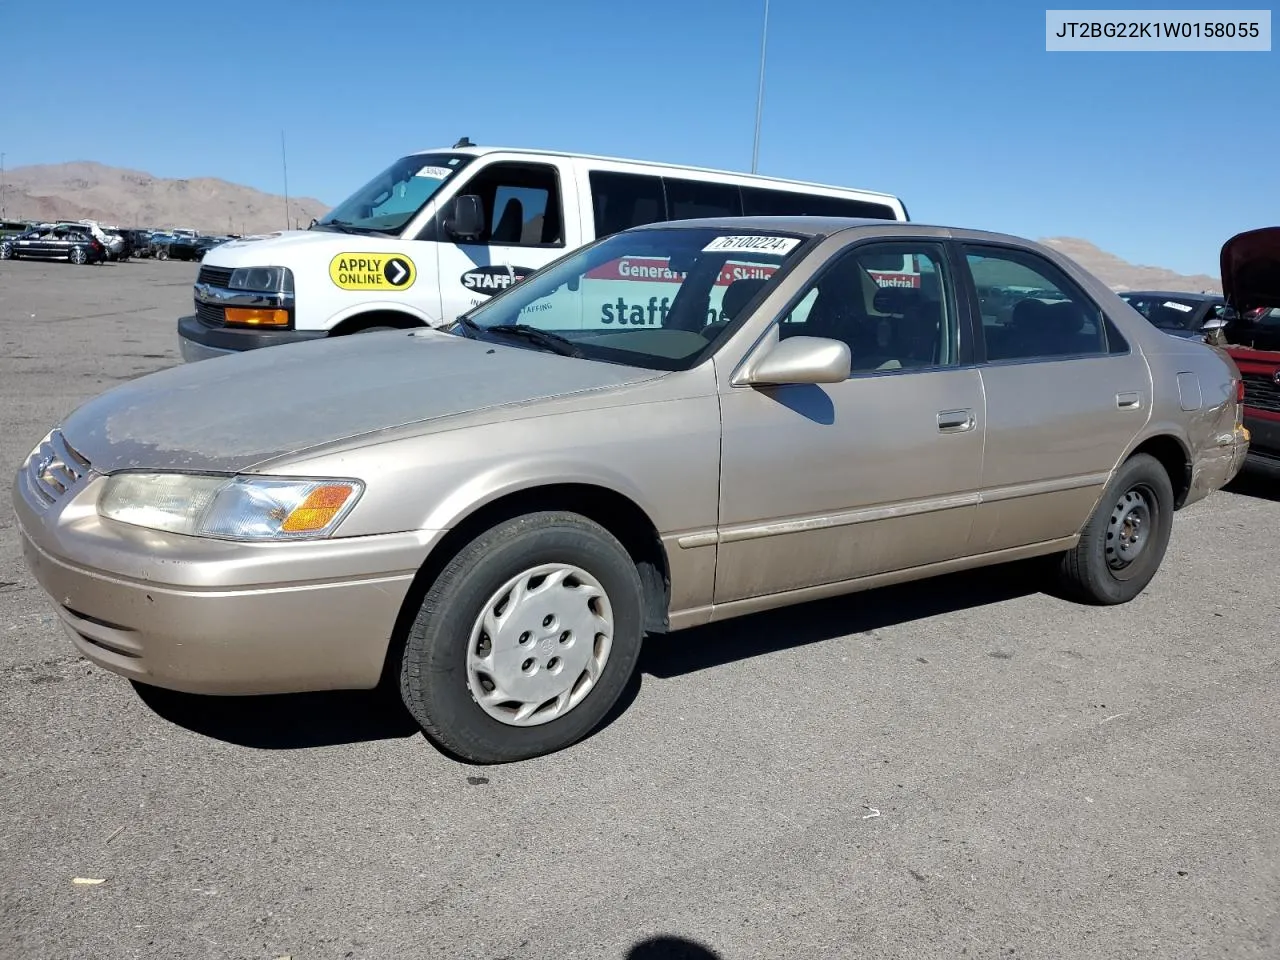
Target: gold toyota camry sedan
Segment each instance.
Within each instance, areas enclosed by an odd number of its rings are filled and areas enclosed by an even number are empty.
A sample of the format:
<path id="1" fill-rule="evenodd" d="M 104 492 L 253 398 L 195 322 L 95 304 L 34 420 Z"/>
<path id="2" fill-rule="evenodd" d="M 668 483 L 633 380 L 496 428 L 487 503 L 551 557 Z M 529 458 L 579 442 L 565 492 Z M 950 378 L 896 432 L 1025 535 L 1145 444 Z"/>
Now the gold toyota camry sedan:
<path id="1" fill-rule="evenodd" d="M 429 739 L 457 758 L 488 763 L 530 758 L 577 742 L 604 718 L 634 671 L 643 637 L 818 598 L 1010 560 L 1052 555 L 1060 583 L 1087 604 L 1128 602 L 1157 574 L 1177 511 L 1231 480 L 1247 452 L 1238 368 L 1216 346 L 1165 335 L 1070 259 L 1025 239 L 969 230 L 869 220 L 739 218 L 657 224 L 621 232 L 570 253 L 441 329 L 404 330 L 270 348 L 165 370 L 119 386 L 79 407 L 38 443 L 16 476 L 14 504 L 28 562 L 81 655 L 135 682 L 191 692 L 233 694 L 372 688 L 389 676 Z"/>

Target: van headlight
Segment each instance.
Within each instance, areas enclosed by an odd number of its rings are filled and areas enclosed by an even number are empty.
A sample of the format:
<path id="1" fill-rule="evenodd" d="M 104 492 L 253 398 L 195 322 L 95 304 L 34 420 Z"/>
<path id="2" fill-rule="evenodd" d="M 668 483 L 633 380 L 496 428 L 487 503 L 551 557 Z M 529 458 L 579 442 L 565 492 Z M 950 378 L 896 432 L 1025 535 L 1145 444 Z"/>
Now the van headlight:
<path id="1" fill-rule="evenodd" d="M 293 274 L 289 268 L 277 266 L 266 266 L 264 267 L 241 267 L 233 270 L 228 282 L 228 289 L 250 292 L 288 293 L 294 292 Z"/>
<path id="2" fill-rule="evenodd" d="M 356 480 L 207 476 L 170 473 L 121 473 L 109 477 L 97 508 L 101 516 L 124 523 L 184 535 L 234 540 L 263 541 L 328 538 L 360 497 L 364 485 Z"/>

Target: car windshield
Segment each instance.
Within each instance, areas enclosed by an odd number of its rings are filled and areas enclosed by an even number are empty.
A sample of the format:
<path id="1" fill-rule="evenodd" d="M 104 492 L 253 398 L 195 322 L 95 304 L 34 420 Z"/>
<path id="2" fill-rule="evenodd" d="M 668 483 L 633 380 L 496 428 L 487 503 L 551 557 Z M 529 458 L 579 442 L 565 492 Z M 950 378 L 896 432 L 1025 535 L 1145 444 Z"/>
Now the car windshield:
<path id="1" fill-rule="evenodd" d="M 804 245 L 802 237 L 747 228 L 645 228 L 612 235 L 533 274 L 465 315 L 452 330 L 462 335 L 494 336 L 534 348 L 548 348 L 544 334 L 552 334 L 563 351 L 590 359 L 664 370 L 686 369 L 698 362 L 723 338 L 725 329 L 783 266 L 795 259 Z"/>
<path id="2" fill-rule="evenodd" d="M 1164 296 L 1153 297 L 1121 294 L 1122 298 L 1156 327 L 1167 329 L 1185 329 L 1192 316 L 1199 307 L 1202 301 Z"/>
<path id="3" fill-rule="evenodd" d="M 450 154 L 418 154 L 402 157 L 317 221 L 313 228 L 323 228 L 392 233 L 400 231 L 447 181 L 471 161 L 471 156 Z"/>

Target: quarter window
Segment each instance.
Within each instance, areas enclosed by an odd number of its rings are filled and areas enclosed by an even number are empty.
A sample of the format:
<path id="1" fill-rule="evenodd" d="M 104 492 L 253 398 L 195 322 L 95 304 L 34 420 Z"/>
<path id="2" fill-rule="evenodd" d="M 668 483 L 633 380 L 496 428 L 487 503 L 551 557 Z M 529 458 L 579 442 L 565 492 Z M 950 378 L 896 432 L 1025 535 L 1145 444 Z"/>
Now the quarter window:
<path id="1" fill-rule="evenodd" d="M 950 366 L 958 363 L 959 341 L 954 302 L 942 247 L 932 243 L 898 242 L 858 246 L 842 255 L 821 273 L 817 281 L 779 323 L 779 337 L 804 336 L 822 337 L 844 341 L 851 351 L 851 371 L 856 374 L 903 370 L 920 370 Z"/>
<path id="2" fill-rule="evenodd" d="M 558 174 L 555 167 L 544 164 L 498 163 L 481 170 L 459 193 L 480 196 L 486 220 L 486 232 L 475 242 L 485 245 L 531 247 L 564 246 L 562 209 Z"/>
<path id="3" fill-rule="evenodd" d="M 982 330 L 988 361 L 1030 360 L 1102 355 L 1127 349 L 1119 334 L 1096 305 L 1052 263 L 1032 253 L 1011 249 L 970 245 L 965 247 L 966 261 L 978 294 Z"/>

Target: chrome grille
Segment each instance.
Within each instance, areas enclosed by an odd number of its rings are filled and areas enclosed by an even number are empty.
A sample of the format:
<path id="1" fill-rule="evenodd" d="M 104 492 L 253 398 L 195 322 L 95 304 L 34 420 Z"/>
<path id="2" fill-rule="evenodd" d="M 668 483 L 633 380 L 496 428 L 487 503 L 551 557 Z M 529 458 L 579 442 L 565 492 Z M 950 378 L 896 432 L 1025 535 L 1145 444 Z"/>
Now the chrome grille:
<path id="1" fill-rule="evenodd" d="M 1257 373 L 1243 373 L 1245 392 L 1245 398 L 1244 402 L 1246 406 L 1265 411 L 1280 413 L 1280 386 L 1275 381 L 1272 375 Z"/>
<path id="2" fill-rule="evenodd" d="M 60 432 L 55 430 L 32 454 L 27 463 L 27 477 L 31 490 L 47 505 L 51 505 L 63 497 L 69 489 L 90 470 L 90 463 L 84 456 L 70 446 Z"/>
<path id="3" fill-rule="evenodd" d="M 203 323 L 209 326 L 216 326 L 220 327 L 225 325 L 225 308 L 196 300 L 195 304 L 196 316 Z"/>
<path id="4" fill-rule="evenodd" d="M 228 287 L 233 272 L 231 269 L 202 265 L 198 273 L 197 282 L 219 287 Z"/>

